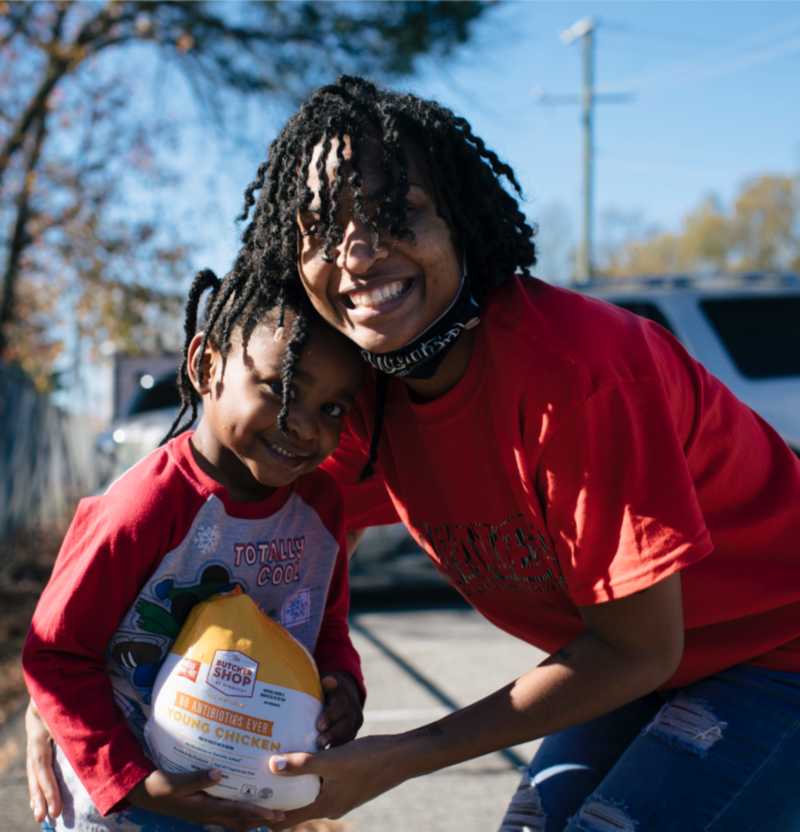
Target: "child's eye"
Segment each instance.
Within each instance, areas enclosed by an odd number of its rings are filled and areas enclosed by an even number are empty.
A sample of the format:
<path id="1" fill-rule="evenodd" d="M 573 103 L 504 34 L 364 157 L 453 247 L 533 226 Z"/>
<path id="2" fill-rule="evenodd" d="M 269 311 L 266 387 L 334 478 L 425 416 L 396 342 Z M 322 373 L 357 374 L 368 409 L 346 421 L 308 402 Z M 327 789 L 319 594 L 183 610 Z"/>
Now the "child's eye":
<path id="1" fill-rule="evenodd" d="M 331 402 L 323 405 L 322 408 L 323 412 L 327 415 L 337 419 L 343 417 L 346 412 L 345 408 L 341 405 L 336 403 Z"/>

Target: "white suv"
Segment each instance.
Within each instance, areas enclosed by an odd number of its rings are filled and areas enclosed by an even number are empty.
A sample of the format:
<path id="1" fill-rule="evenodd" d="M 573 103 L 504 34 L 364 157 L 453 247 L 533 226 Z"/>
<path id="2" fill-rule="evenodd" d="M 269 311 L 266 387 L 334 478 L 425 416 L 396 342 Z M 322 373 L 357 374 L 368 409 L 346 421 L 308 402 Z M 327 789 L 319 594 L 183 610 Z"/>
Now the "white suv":
<path id="1" fill-rule="evenodd" d="M 615 280 L 587 287 L 586 292 L 653 320 L 669 329 L 696 359 L 723 382 L 735 395 L 769 422 L 800 456 L 800 278 L 793 275 L 751 274 L 736 278 L 715 277 L 699 279 L 684 276 Z"/>

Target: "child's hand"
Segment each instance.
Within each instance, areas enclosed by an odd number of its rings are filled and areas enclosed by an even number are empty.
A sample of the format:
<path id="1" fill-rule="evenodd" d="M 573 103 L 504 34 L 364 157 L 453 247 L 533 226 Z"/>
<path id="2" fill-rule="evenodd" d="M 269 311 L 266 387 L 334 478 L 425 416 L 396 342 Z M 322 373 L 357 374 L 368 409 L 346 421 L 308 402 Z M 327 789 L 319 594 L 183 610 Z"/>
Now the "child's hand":
<path id="1" fill-rule="evenodd" d="M 33 701 L 29 700 L 25 716 L 25 724 L 27 739 L 26 768 L 31 810 L 36 821 L 41 823 L 48 815 L 52 820 L 62 812 L 62 802 L 59 787 L 55 777 L 53 765 L 53 748 L 50 734 Z"/>
<path id="2" fill-rule="evenodd" d="M 186 774 L 177 774 L 156 770 L 134 787 L 128 795 L 128 800 L 133 806 L 157 813 L 173 816 L 198 824 L 215 824 L 239 832 L 243 832 L 284 818 L 284 812 L 264 808 L 249 803 L 220 799 L 207 794 L 203 790 L 219 781 L 221 773 L 215 770 L 194 772 Z"/>
<path id="3" fill-rule="evenodd" d="M 325 700 L 324 710 L 317 722 L 317 729 L 320 733 L 317 739 L 317 747 L 337 746 L 352 740 L 363 723 L 363 713 L 359 691 L 355 681 L 348 672 L 335 672 L 326 675 L 321 679 Z"/>

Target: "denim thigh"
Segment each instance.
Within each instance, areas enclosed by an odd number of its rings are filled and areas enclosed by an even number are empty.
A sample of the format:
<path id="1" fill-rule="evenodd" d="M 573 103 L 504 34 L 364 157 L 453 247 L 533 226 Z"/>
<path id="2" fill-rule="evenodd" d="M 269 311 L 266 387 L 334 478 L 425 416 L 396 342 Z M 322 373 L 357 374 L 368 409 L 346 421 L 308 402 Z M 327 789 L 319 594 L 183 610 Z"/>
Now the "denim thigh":
<path id="1" fill-rule="evenodd" d="M 665 701 L 663 696 L 653 693 L 602 716 L 544 738 L 522 778 L 500 826 L 500 832 L 562 832 L 568 820 L 603 779 L 645 725 L 651 721 Z"/>
<path id="2" fill-rule="evenodd" d="M 800 832 L 800 673 L 787 673 L 743 664 L 670 693 L 669 699 L 636 738 L 576 812 L 566 827 L 567 832 Z"/>

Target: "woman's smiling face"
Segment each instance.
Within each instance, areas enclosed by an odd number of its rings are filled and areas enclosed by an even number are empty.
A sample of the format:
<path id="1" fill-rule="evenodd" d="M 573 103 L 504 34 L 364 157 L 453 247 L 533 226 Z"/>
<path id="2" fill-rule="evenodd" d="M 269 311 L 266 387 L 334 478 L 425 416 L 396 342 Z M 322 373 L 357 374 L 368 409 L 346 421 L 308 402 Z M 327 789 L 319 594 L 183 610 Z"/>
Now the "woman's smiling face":
<path id="1" fill-rule="evenodd" d="M 461 278 L 461 267 L 450 227 L 439 213 L 424 171 L 412 153 L 408 153 L 407 223 L 414 235 L 414 240 L 397 240 L 382 232 L 378 240 L 366 225 L 353 216 L 352 195 L 344 186 L 339 193 L 340 208 L 337 221 L 345 231 L 342 240 L 326 259 L 323 240 L 316 233 L 320 203 L 320 177 L 317 166 L 324 149 L 320 142 L 315 148 L 308 170 L 307 184 L 313 195 L 309 208 L 298 217 L 300 236 L 298 266 L 301 279 L 314 307 L 325 320 L 364 349 L 377 353 L 391 352 L 411 342 L 444 312 L 457 293 Z M 377 151 L 363 153 L 360 162 L 364 200 L 369 212 L 371 199 L 380 195 L 385 183 Z M 338 144 L 343 141 L 341 177 L 348 175 L 352 153 L 349 137 L 331 140 L 323 174 L 330 183 L 335 182 L 339 165 Z"/>

